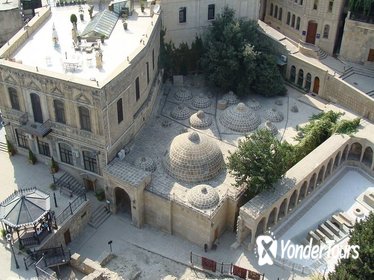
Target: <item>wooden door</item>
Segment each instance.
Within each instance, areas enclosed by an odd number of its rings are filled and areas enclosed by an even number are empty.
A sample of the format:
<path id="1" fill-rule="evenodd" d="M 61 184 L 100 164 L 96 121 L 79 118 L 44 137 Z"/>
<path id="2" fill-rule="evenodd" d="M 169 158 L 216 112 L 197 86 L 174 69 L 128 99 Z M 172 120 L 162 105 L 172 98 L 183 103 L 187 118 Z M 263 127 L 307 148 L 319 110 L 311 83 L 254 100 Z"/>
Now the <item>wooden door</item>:
<path id="1" fill-rule="evenodd" d="M 314 81 L 313 90 L 314 93 L 318 94 L 319 92 L 320 81 L 318 77 L 315 77 Z"/>
<path id="2" fill-rule="evenodd" d="M 84 180 L 85 186 L 87 191 L 95 191 L 95 185 L 94 181 L 90 180 L 85 178 Z"/>
<path id="3" fill-rule="evenodd" d="M 315 44 L 315 41 L 317 29 L 317 23 L 312 21 L 308 23 L 308 26 L 306 38 L 306 42 L 311 44 Z"/>
<path id="4" fill-rule="evenodd" d="M 64 232 L 64 237 L 65 245 L 69 245 L 67 244 L 71 243 L 71 238 L 70 231 L 68 228 L 68 230 Z"/>
<path id="5" fill-rule="evenodd" d="M 368 60 L 369 61 L 374 62 L 374 49 L 370 49 L 369 51 Z"/>

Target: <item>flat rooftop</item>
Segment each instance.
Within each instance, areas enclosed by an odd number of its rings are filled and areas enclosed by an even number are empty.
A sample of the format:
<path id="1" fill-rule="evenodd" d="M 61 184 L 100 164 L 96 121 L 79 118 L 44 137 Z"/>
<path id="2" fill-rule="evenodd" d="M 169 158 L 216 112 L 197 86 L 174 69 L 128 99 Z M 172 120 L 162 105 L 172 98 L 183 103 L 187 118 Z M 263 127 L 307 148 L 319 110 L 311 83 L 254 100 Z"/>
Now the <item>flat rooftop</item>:
<path id="1" fill-rule="evenodd" d="M 89 5 L 82 5 L 85 20 L 81 21 L 79 15 L 79 5 L 74 6 L 52 7 L 51 10 L 52 14 L 26 41 L 12 56 L 16 61 L 25 65 L 32 66 L 51 71 L 64 74 L 69 76 L 92 80 L 103 81 L 112 72 L 124 62 L 127 61 L 127 57 L 131 60 L 137 53 L 137 49 L 143 45 L 142 39 L 146 39 L 153 27 L 151 22 L 156 19 L 149 16 L 149 9 L 146 9 L 145 13 L 141 13 L 140 7 L 136 7 L 132 15 L 127 20 L 128 26 L 128 30 L 124 30 L 121 19 L 118 20 L 109 38 L 105 40 L 103 44 L 98 39 L 103 58 L 103 63 L 101 69 L 96 68 L 95 48 L 89 54 L 82 46 L 79 51 L 74 48 L 72 36 L 72 24 L 70 21 L 70 15 L 74 14 L 78 17 L 77 28 L 79 34 L 82 32 L 90 21 L 88 10 Z M 58 39 L 58 43 L 56 46 L 51 38 L 54 25 Z M 91 46 L 92 42 L 86 42 L 82 38 L 82 45 L 85 47 Z M 95 16 L 99 12 L 98 7 L 95 6 L 93 14 Z"/>
<path id="2" fill-rule="evenodd" d="M 15 9 L 19 7 L 19 0 L 2 0 L 0 3 L 0 11 L 3 11 Z"/>

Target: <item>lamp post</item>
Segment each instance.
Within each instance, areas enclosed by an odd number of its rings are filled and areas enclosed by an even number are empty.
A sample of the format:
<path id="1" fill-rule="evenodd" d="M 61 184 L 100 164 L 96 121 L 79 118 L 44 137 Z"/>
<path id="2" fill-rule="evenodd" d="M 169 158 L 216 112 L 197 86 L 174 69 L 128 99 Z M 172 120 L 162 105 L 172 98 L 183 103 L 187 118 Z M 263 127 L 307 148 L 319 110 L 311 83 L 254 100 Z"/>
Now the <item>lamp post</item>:
<path id="1" fill-rule="evenodd" d="M 18 269 L 19 269 L 19 265 L 15 255 L 14 249 L 13 247 L 11 234 L 8 233 L 6 236 L 6 238 L 11 248 L 12 253 L 15 261 L 16 267 Z"/>
<path id="2" fill-rule="evenodd" d="M 113 241 L 111 239 L 108 243 L 108 244 L 110 248 L 110 253 L 112 253 L 112 245 Z"/>

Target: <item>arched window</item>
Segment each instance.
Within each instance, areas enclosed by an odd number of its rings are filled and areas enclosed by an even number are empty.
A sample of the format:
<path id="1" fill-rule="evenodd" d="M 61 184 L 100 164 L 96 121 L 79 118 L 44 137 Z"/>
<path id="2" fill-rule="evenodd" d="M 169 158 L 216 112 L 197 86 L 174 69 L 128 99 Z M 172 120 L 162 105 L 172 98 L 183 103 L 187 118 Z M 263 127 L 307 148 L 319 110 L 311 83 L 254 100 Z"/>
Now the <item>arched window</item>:
<path id="1" fill-rule="evenodd" d="M 290 25 L 291 15 L 289 11 L 287 14 L 287 19 L 286 24 L 289 25 Z"/>
<path id="2" fill-rule="evenodd" d="M 304 76 L 303 70 L 301 69 L 300 69 L 298 74 L 298 78 L 297 85 L 301 87 L 303 86 Z"/>
<path id="3" fill-rule="evenodd" d="M 70 146 L 64 143 L 59 143 L 59 150 L 61 162 L 63 162 L 68 164 L 73 165 L 73 161 L 72 150 Z"/>
<path id="4" fill-rule="evenodd" d="M 277 18 L 278 16 L 278 7 L 279 6 L 275 5 L 274 17 Z"/>
<path id="5" fill-rule="evenodd" d="M 296 25 L 296 29 L 299 30 L 300 28 L 300 24 L 301 18 L 299 17 L 297 17 Z"/>
<path id="6" fill-rule="evenodd" d="M 11 87 L 8 88 L 8 89 L 10 101 L 12 109 L 19 110 L 20 110 L 19 100 L 18 97 L 17 90 Z"/>
<path id="7" fill-rule="evenodd" d="M 318 0 L 314 0 L 313 9 L 316 10 L 318 9 Z"/>
<path id="8" fill-rule="evenodd" d="M 282 9 L 280 6 L 279 11 L 278 19 L 281 21 L 282 19 Z"/>
<path id="9" fill-rule="evenodd" d="M 300 0 L 300 5 L 303 5 L 303 0 Z"/>
<path id="10" fill-rule="evenodd" d="M 56 122 L 62 123 L 64 124 L 66 123 L 65 116 L 64 103 L 62 101 L 58 100 L 54 100 L 55 118 Z"/>
<path id="11" fill-rule="evenodd" d="M 292 21 L 291 26 L 294 27 L 295 27 L 295 16 L 293 13 L 292 17 Z"/>
<path id="12" fill-rule="evenodd" d="M 273 3 L 271 3 L 270 8 L 270 16 L 274 15 L 273 14 Z"/>
<path id="13" fill-rule="evenodd" d="M 291 67 L 290 76 L 290 81 L 294 83 L 296 78 L 296 67 L 292 65 Z"/>
<path id="14" fill-rule="evenodd" d="M 34 117 L 34 121 L 39 123 L 43 123 L 43 119 L 41 105 L 40 98 L 37 94 L 33 93 L 30 94 L 30 95 L 33 112 Z"/>
<path id="15" fill-rule="evenodd" d="M 328 39 L 329 35 L 329 31 L 330 27 L 329 25 L 325 25 L 324 28 L 323 34 L 323 38 Z"/>
<path id="16" fill-rule="evenodd" d="M 84 130 L 91 131 L 90 114 L 89 110 L 87 108 L 83 107 L 79 107 L 78 110 L 79 108 L 80 126 L 82 130 Z"/>
<path id="17" fill-rule="evenodd" d="M 309 93 L 311 86 L 312 78 L 310 73 L 307 73 L 306 78 L 305 88 Z"/>

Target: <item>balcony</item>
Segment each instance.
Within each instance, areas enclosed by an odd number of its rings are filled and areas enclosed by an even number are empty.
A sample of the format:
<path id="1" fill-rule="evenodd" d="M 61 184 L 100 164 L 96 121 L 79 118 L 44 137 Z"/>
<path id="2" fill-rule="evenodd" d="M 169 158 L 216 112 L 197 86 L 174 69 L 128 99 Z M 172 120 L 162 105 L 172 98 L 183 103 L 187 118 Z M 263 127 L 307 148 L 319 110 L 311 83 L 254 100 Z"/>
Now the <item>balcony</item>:
<path id="1" fill-rule="evenodd" d="M 51 126 L 52 124 L 50 120 L 49 119 L 43 123 L 42 124 L 29 121 L 28 113 L 27 112 L 20 116 L 18 120 L 20 124 L 20 129 L 29 134 L 40 137 L 44 137 L 49 134 L 52 130 Z"/>

